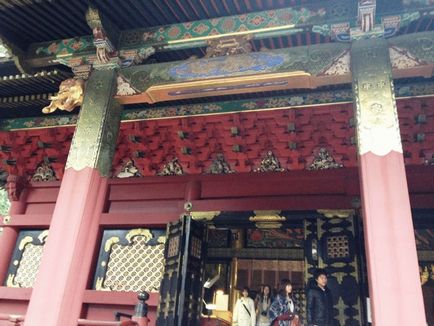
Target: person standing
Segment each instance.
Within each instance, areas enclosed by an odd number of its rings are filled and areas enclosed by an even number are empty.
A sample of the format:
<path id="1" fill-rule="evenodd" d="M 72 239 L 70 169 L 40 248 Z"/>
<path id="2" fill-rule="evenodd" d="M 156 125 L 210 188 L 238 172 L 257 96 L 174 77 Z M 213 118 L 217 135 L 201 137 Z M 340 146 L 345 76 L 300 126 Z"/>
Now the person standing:
<path id="1" fill-rule="evenodd" d="M 269 312 L 269 316 L 274 325 L 283 326 L 294 326 L 299 324 L 299 311 L 300 311 L 298 302 L 295 299 L 292 294 L 292 284 L 288 279 L 282 280 L 279 293 L 276 298 L 271 305 Z"/>
<path id="2" fill-rule="evenodd" d="M 255 326 L 256 321 L 256 317 L 254 301 L 249 296 L 249 287 L 243 287 L 242 297 L 237 300 L 234 311 L 233 318 L 233 326 Z"/>
<path id="3" fill-rule="evenodd" d="M 333 326 L 333 300 L 331 291 L 327 288 L 327 272 L 323 269 L 317 269 L 314 273 L 314 277 L 315 283 L 312 287 L 308 289 L 307 296 L 307 326 Z"/>
<path id="4" fill-rule="evenodd" d="M 257 326 L 269 326 L 270 324 L 270 320 L 268 316 L 269 310 L 272 302 L 271 293 L 271 287 L 268 285 L 263 285 L 262 288 L 261 292 L 258 296 L 256 301 L 257 309 Z"/>

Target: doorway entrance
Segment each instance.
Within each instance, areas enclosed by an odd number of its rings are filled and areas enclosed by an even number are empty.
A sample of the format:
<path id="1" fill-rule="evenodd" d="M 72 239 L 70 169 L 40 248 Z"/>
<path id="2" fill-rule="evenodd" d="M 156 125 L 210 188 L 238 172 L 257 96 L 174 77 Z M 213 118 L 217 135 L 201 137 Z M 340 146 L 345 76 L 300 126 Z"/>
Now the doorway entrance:
<path id="1" fill-rule="evenodd" d="M 247 212 L 190 212 L 178 222 L 169 224 L 165 251 L 166 265 L 161 288 L 157 325 L 198 325 L 200 318 L 215 314 L 216 306 L 228 313 L 226 317 L 230 321 L 230 313 L 243 286 L 248 286 L 254 290 L 252 298 L 264 283 L 277 290 L 279 281 L 290 278 L 305 312 L 305 289 L 312 280 L 313 273 L 316 268 L 326 268 L 329 274 L 329 286 L 333 292 L 335 320 L 341 324 L 362 325 L 364 321 L 361 291 L 363 278 L 360 270 L 359 235 L 353 212 L 285 211 L 249 211 Z"/>

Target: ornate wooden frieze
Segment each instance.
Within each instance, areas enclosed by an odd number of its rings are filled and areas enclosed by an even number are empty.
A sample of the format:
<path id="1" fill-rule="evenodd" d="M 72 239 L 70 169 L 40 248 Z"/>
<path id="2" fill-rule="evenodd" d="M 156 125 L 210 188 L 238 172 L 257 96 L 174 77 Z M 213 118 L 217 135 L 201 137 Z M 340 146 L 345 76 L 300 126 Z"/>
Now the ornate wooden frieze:
<path id="1" fill-rule="evenodd" d="M 351 90 L 345 88 L 338 91 L 312 91 L 308 93 L 302 92 L 287 96 L 282 96 L 270 98 L 265 98 L 234 101 L 224 101 L 213 103 L 197 104 L 173 106 L 167 106 L 155 108 L 131 109 L 123 111 L 122 116 L 122 121 L 136 120 L 159 119 L 170 117 L 184 117 L 194 115 L 209 115 L 217 113 L 225 113 L 244 112 L 279 108 L 289 106 L 295 108 L 303 106 L 322 104 L 342 104 L 352 102 L 353 97 Z M 9 130 L 26 129 L 75 125 L 77 121 L 77 115 L 70 115 L 66 116 L 55 116 L 35 118 L 21 118 L 0 120 L 0 130 L 8 131 Z M 407 83 L 395 86 L 396 99 L 412 97 L 426 97 L 434 95 L 434 83 L 430 82 L 423 83 Z M 393 65 L 404 67 L 409 67 L 415 64 L 407 50 L 406 52 L 399 56 L 391 49 L 391 60 Z M 321 73 L 325 75 L 334 75 L 350 69 L 350 64 L 340 65 L 345 61 L 338 61 Z M 119 85 L 124 83 L 124 80 L 118 81 L 118 91 Z M 131 85 L 127 84 L 126 87 L 131 92 Z"/>
<path id="2" fill-rule="evenodd" d="M 377 155 L 383 156 L 387 154 L 391 151 L 402 152 L 401 140 L 393 84 L 389 54 L 386 40 L 376 39 L 371 40 L 361 40 L 353 43 L 351 52 L 352 52 L 351 64 L 353 77 L 353 89 L 355 100 L 355 107 L 357 123 L 358 149 L 360 155 L 370 152 Z"/>
<path id="3" fill-rule="evenodd" d="M 87 89 L 77 125 L 72 142 L 66 166 L 66 168 L 71 168 L 78 170 L 89 167 L 98 169 L 103 176 L 108 176 L 111 170 L 111 166 L 120 122 L 121 110 L 121 106 L 112 98 L 116 88 L 116 75 L 114 71 L 107 70 L 93 72 L 88 82 Z"/>
<path id="4" fill-rule="evenodd" d="M 239 173 L 248 173 L 259 167 L 264 154 L 271 148 L 281 167 L 287 170 L 300 170 L 308 168 L 320 146 L 328 149 L 338 163 L 342 163 L 346 167 L 357 167 L 355 121 L 351 104 L 331 105 L 293 109 L 267 110 L 260 112 L 245 112 L 238 114 L 226 114 L 195 117 L 139 121 L 125 123 L 121 129 L 116 153 L 113 162 L 115 175 L 119 173 L 124 158 L 131 158 L 143 176 L 155 176 L 170 158 L 177 156 L 185 174 L 194 175 L 207 173 L 216 152 L 223 153 L 231 169 Z M 57 178 L 61 180 L 74 129 L 71 127 L 3 132 L 0 138 L 0 168 L 26 177 L 33 175 L 37 165 L 48 157 Z M 434 97 L 422 98 L 403 99 L 397 102 L 399 112 L 405 164 L 410 165 L 433 164 L 433 144 L 431 140 L 434 127 L 434 116 L 430 113 L 434 103 Z M 245 101 L 247 108 L 276 107 L 287 104 L 292 97 L 261 99 Z M 400 95 L 411 94 L 412 85 L 396 90 Z M 44 121 L 35 120 L 28 126 L 48 126 Z M 242 152 L 233 153 L 233 144 L 241 144 Z M 201 109 L 190 106 L 183 106 L 178 110 Z M 431 86 L 422 83 L 419 89 L 429 90 Z M 184 146 L 191 149 L 190 154 L 183 151 Z M 232 134 L 234 125 L 237 129 L 237 135 Z M 185 137 L 181 139 L 179 135 L 181 129 Z M 177 114 L 173 108 L 172 114 Z M 272 141 L 272 147 L 267 140 Z M 205 109 L 212 109 L 203 105 Z"/>
<path id="5" fill-rule="evenodd" d="M 5 286 L 10 287 L 17 287 L 30 288 L 32 287 L 38 273 L 44 247 L 48 234 L 48 230 L 22 230 L 19 234 L 8 271 L 8 275 Z"/>
<path id="6" fill-rule="evenodd" d="M 127 230 L 105 230 L 101 244 L 97 268 L 94 280 L 94 289 L 102 291 L 138 291 L 158 292 L 163 273 L 164 261 L 164 254 L 165 234 L 164 230 L 133 229 Z"/>

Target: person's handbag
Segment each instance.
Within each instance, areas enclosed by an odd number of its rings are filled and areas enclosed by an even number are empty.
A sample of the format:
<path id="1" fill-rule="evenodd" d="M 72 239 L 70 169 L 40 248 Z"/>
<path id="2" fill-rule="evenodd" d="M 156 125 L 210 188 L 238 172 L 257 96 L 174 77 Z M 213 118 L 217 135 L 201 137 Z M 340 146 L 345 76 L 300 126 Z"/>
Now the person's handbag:
<path id="1" fill-rule="evenodd" d="M 290 314 L 284 314 L 280 316 L 279 316 L 274 320 L 272 324 L 273 326 L 277 326 L 279 325 L 279 321 L 291 321 L 290 326 L 300 326 L 300 321 L 298 315 Z"/>

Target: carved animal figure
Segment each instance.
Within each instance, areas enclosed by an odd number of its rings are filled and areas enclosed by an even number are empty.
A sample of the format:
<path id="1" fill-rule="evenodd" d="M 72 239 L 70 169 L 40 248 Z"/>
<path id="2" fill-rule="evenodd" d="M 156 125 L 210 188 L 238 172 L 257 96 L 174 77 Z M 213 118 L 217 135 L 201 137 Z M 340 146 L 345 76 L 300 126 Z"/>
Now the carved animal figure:
<path id="1" fill-rule="evenodd" d="M 50 98 L 51 102 L 50 104 L 42 109 L 42 112 L 46 114 L 51 113 L 58 109 L 63 110 L 70 112 L 76 107 L 81 105 L 83 101 L 84 89 L 84 80 L 80 79 L 67 79 L 62 82 L 59 87 L 59 91 L 57 95 Z"/>

